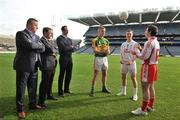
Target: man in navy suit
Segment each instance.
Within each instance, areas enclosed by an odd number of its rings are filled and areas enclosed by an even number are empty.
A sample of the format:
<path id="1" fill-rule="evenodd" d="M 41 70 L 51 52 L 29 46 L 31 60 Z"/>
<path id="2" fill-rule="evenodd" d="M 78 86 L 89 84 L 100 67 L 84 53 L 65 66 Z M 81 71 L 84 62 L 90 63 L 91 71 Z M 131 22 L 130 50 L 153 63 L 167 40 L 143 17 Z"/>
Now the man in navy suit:
<path id="1" fill-rule="evenodd" d="M 72 75 L 73 63 L 72 56 L 72 52 L 76 51 L 75 50 L 75 48 L 72 44 L 72 39 L 71 39 L 67 36 L 68 34 L 68 30 L 67 26 L 63 26 L 61 27 L 62 35 L 59 36 L 56 41 L 57 43 L 58 48 L 60 56 L 59 61 L 60 67 L 60 71 L 58 81 L 58 93 L 59 97 L 63 97 L 64 95 L 62 94 L 67 93 L 71 93 L 69 89 L 71 79 Z M 64 86 L 64 92 L 63 89 L 63 81 L 65 81 Z"/>
<path id="2" fill-rule="evenodd" d="M 22 31 L 18 31 L 16 34 L 16 43 L 17 51 L 14 60 L 13 67 L 16 71 L 16 104 L 18 115 L 18 117 L 23 118 L 27 117 L 26 116 L 24 109 L 23 98 L 26 86 L 26 84 L 28 89 L 29 103 L 29 109 L 41 109 L 41 106 L 38 106 L 36 102 L 37 81 L 38 77 L 38 65 L 41 61 L 39 54 L 40 53 L 44 51 L 45 49 L 44 45 L 42 43 L 39 38 L 35 33 L 37 31 L 38 27 L 38 22 L 37 20 L 33 18 L 29 18 L 27 21 L 26 25 L 26 29 Z"/>
<path id="3" fill-rule="evenodd" d="M 57 100 L 57 98 L 53 97 L 52 94 L 52 85 L 55 73 L 55 69 L 57 64 L 56 56 L 55 54 L 56 50 L 55 45 L 52 39 L 53 37 L 53 31 L 52 29 L 48 27 L 44 27 L 43 30 L 43 35 L 40 40 L 44 44 L 45 48 L 45 52 L 41 53 L 41 57 L 42 63 L 40 67 L 40 69 L 42 72 L 42 77 L 39 89 L 39 98 L 38 105 L 44 108 L 48 107 L 47 106 L 45 103 L 46 95 L 48 100 Z"/>

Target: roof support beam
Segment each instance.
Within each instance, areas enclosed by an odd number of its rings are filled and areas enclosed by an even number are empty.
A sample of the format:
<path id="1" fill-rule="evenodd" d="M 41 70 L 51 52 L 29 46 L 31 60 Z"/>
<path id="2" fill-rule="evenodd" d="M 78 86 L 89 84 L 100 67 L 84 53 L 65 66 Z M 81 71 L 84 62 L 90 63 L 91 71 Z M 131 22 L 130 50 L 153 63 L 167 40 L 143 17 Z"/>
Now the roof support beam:
<path id="1" fill-rule="evenodd" d="M 96 22 L 99 26 L 100 25 L 102 24 L 100 23 L 93 17 L 91 17 L 95 23 Z"/>
<path id="2" fill-rule="evenodd" d="M 154 22 L 157 23 L 157 21 L 159 17 L 161 12 L 159 11 Z"/>
<path id="3" fill-rule="evenodd" d="M 88 26 L 91 26 L 89 24 L 83 21 L 79 18 L 78 20 L 84 24 Z"/>
<path id="4" fill-rule="evenodd" d="M 114 25 L 114 24 L 110 18 L 106 15 L 106 17 L 111 24 Z"/>
<path id="5" fill-rule="evenodd" d="M 171 21 L 172 23 L 174 21 L 176 17 L 180 14 L 180 11 L 178 11 L 178 12 L 173 18 Z"/>
<path id="6" fill-rule="evenodd" d="M 139 16 L 139 23 L 142 23 L 142 13 L 140 13 Z"/>

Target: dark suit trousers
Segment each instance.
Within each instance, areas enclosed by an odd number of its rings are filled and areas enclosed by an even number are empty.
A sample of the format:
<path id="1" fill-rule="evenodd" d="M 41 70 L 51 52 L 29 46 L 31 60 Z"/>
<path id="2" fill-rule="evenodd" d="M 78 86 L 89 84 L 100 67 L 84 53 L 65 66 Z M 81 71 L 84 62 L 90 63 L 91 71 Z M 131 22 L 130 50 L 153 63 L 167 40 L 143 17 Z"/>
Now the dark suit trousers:
<path id="1" fill-rule="evenodd" d="M 21 112 L 24 111 L 24 107 L 23 100 L 24 95 L 26 86 L 27 84 L 28 92 L 29 102 L 29 106 L 32 106 L 36 104 L 36 99 L 37 83 L 37 78 L 38 74 L 37 70 L 33 72 L 25 72 L 16 70 L 16 102 L 17 112 Z"/>
<path id="2" fill-rule="evenodd" d="M 46 98 L 46 94 L 48 96 L 52 96 L 52 85 L 54 77 L 55 71 L 56 70 L 42 70 L 42 78 L 39 89 L 39 99 L 38 104 L 44 104 Z"/>
<path id="3" fill-rule="evenodd" d="M 71 57 L 60 57 L 59 61 L 60 65 L 60 71 L 58 81 L 58 94 L 63 94 L 63 89 L 62 89 L 64 78 L 65 75 L 64 91 L 69 91 L 69 87 L 71 79 L 72 73 L 73 64 L 72 59 Z"/>

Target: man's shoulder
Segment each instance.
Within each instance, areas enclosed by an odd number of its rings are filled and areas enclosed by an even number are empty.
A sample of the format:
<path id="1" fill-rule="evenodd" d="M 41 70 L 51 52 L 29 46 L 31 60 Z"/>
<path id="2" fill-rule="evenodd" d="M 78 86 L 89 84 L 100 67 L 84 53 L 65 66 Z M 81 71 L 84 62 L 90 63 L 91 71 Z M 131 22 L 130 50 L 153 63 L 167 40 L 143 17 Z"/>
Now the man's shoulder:
<path id="1" fill-rule="evenodd" d="M 126 41 L 122 43 L 121 46 L 123 46 L 128 43 Z"/>
<path id="2" fill-rule="evenodd" d="M 109 41 L 107 38 L 103 37 L 104 40 Z"/>
<path id="3" fill-rule="evenodd" d="M 131 42 L 134 43 L 138 43 L 136 41 L 132 39 Z"/>
<path id="4" fill-rule="evenodd" d="M 28 33 L 24 30 L 19 30 L 19 32 L 18 30 L 16 34 L 22 34 L 25 33 L 23 34 L 27 33 L 26 34 Z"/>
<path id="5" fill-rule="evenodd" d="M 92 38 L 92 41 L 94 41 L 98 40 L 98 37 L 94 37 L 96 38 Z"/>
<path id="6" fill-rule="evenodd" d="M 28 30 L 25 29 L 25 30 L 18 31 L 16 34 L 17 35 L 23 35 L 27 37 L 31 37 L 31 35 L 28 31 Z M 36 37 L 34 38 L 39 38 L 37 39 L 41 38 L 37 35 L 35 34 L 32 34 Z"/>
<path id="7" fill-rule="evenodd" d="M 40 40 L 43 44 L 48 41 L 42 36 L 40 39 Z"/>
<path id="8" fill-rule="evenodd" d="M 59 36 L 55 39 L 57 40 L 60 36 Z"/>
<path id="9" fill-rule="evenodd" d="M 26 30 L 20 30 L 22 31 L 17 31 L 16 36 L 27 36 L 28 37 L 29 36 L 28 32 L 24 31 Z"/>
<path id="10" fill-rule="evenodd" d="M 60 42 L 62 38 L 62 36 L 61 35 L 57 37 L 56 40 L 58 42 Z"/>
<path id="11" fill-rule="evenodd" d="M 131 42 L 132 45 L 137 45 L 139 43 L 133 40 Z"/>
<path id="12" fill-rule="evenodd" d="M 56 40 L 60 40 L 71 39 L 69 37 L 65 38 L 63 35 L 59 35 L 61 36 L 58 36 Z"/>
<path id="13" fill-rule="evenodd" d="M 42 36 L 40 39 L 41 40 L 46 40 L 46 38 Z"/>
<path id="14" fill-rule="evenodd" d="M 147 41 L 144 43 L 147 48 L 149 48 L 154 45 L 152 43 L 151 41 Z"/>
<path id="15" fill-rule="evenodd" d="M 92 38 L 92 43 L 95 43 L 98 39 L 98 37 L 94 37 L 96 38 Z"/>

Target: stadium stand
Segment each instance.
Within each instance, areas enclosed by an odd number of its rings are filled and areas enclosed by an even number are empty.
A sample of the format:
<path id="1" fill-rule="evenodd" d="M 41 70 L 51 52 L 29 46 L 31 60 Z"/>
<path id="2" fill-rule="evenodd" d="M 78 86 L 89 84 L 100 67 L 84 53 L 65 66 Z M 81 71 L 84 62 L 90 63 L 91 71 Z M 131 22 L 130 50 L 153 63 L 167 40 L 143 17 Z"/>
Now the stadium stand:
<path id="1" fill-rule="evenodd" d="M 90 46 L 85 50 L 84 49 L 83 53 L 92 54 L 93 52 L 93 50 L 91 46 Z"/>
<path id="2" fill-rule="evenodd" d="M 89 46 L 86 45 L 82 47 L 75 52 L 77 53 L 82 53 L 83 52 L 91 46 Z"/>
<path id="3" fill-rule="evenodd" d="M 15 40 L 13 36 L 4 35 L 0 34 L 0 51 L 15 51 L 16 49 L 15 44 Z"/>
<path id="4" fill-rule="evenodd" d="M 161 46 L 160 55 L 169 55 L 169 51 L 168 53 L 166 46 Z"/>
<path id="5" fill-rule="evenodd" d="M 116 46 L 112 54 L 114 55 L 118 55 L 120 52 L 120 46 Z"/>
<path id="6" fill-rule="evenodd" d="M 167 52 L 168 50 L 171 56 L 177 55 L 180 56 L 180 53 L 179 46 L 166 46 Z"/>
<path id="7" fill-rule="evenodd" d="M 146 28 L 149 24 L 153 24 L 159 27 L 158 39 L 160 43 L 161 47 L 160 53 L 161 55 L 180 56 L 180 10 L 173 10 L 167 9 L 169 10 L 160 10 L 162 11 L 152 10 L 148 11 L 148 10 L 141 12 L 129 12 L 129 16 L 127 20 L 123 21 L 124 20 L 120 20 L 120 18 L 119 14 L 112 14 L 108 15 L 102 14 L 98 16 L 98 13 L 94 16 L 77 18 L 70 18 L 68 19 L 89 26 L 89 29 L 85 32 L 84 37 L 85 37 L 84 42 L 85 46 L 81 47 L 77 52 L 78 53 L 85 53 L 92 54 L 91 42 L 93 38 L 97 36 L 97 30 L 99 25 L 104 25 L 106 28 L 106 33 L 105 37 L 109 39 L 110 44 L 110 48 L 111 54 L 119 54 L 120 52 L 120 47 L 123 42 L 126 41 L 125 37 L 125 33 L 127 29 L 131 29 L 134 31 L 134 35 L 133 39 L 142 45 L 143 45 L 146 40 L 145 35 L 144 37 L 144 32 Z"/>

